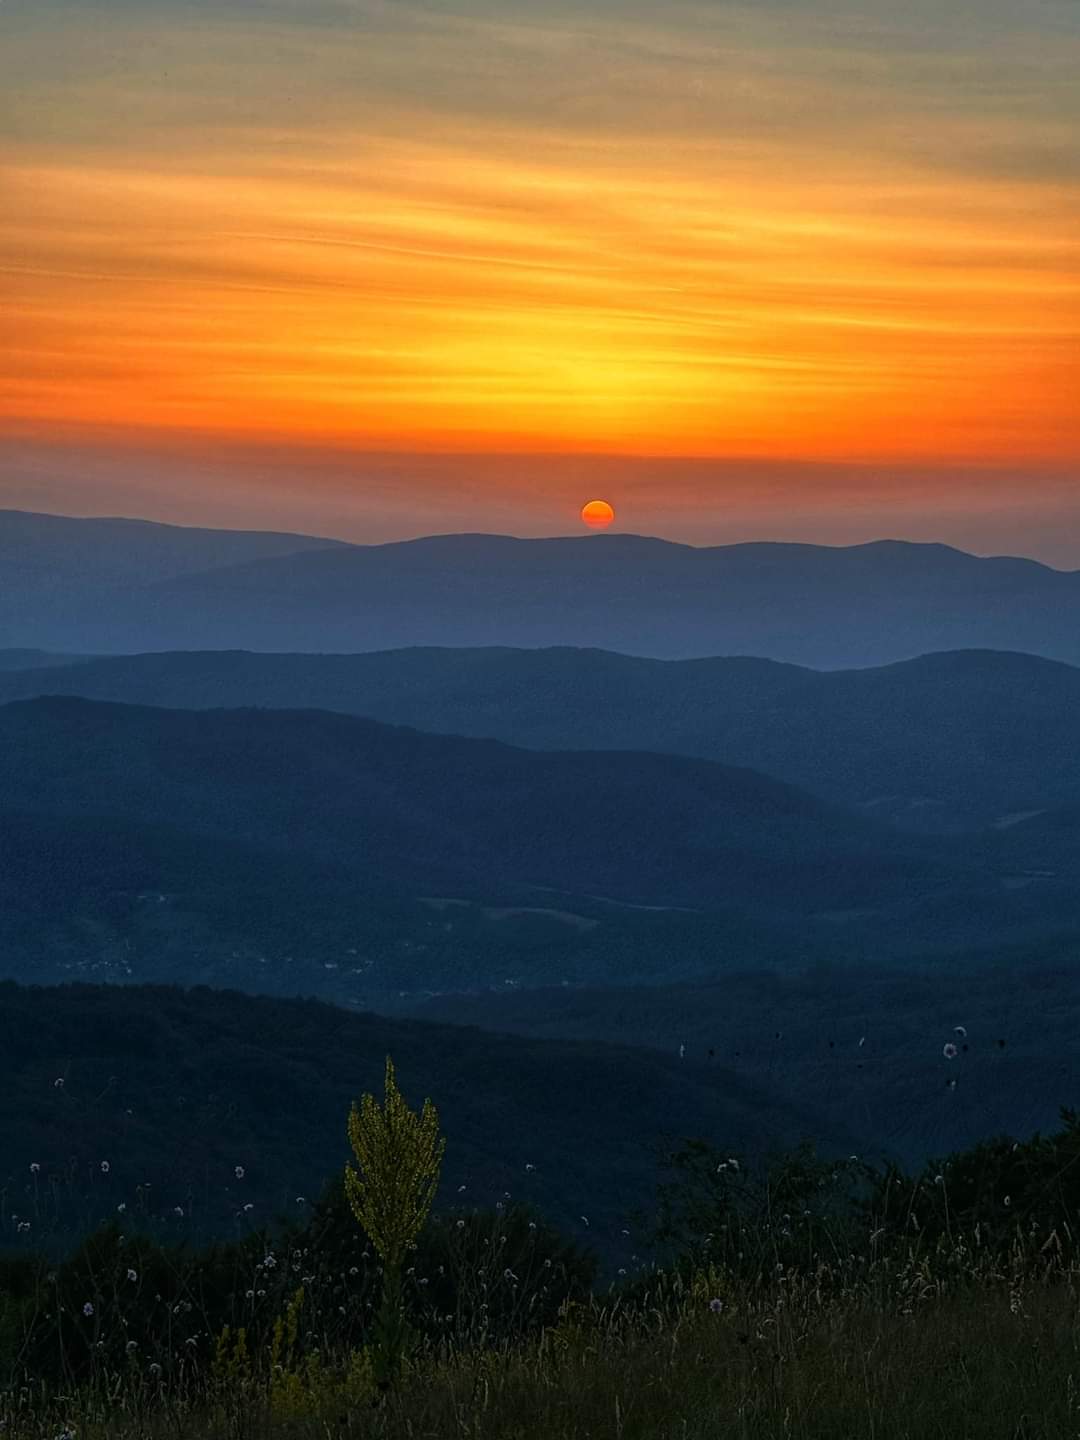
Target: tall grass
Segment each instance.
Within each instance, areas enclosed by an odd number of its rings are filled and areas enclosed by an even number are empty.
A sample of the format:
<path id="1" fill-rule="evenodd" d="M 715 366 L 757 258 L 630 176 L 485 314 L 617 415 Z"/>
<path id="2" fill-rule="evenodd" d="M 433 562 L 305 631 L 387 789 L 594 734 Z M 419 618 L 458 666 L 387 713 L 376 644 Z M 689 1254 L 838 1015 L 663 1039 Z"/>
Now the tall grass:
<path id="1" fill-rule="evenodd" d="M 63 1262 L 28 1255 L 0 1264 L 0 1440 L 241 1440 L 369 1437 L 373 1440 L 714 1440 L 970 1437 L 974 1440 L 1046 1440 L 1080 1436 L 1080 1121 L 1066 1110 L 1060 1133 L 1027 1141 L 994 1140 L 911 1177 L 801 1151 L 756 1169 L 692 1141 L 670 1156 L 669 1182 L 661 1187 L 656 1235 L 668 1246 L 664 1261 L 597 1288 L 592 1262 L 527 1212 L 510 1206 L 413 1220 L 395 1248 L 376 1245 L 360 1226 L 339 1179 L 303 1224 L 198 1251 L 106 1226 Z M 387 1254 L 398 1267 L 392 1296 L 402 1321 L 390 1368 L 377 1316 L 385 1306 Z M 381 1172 L 366 1143 L 356 1153 L 369 1180 Z"/>
<path id="2" fill-rule="evenodd" d="M 881 1440 L 938 1436 L 1023 1440 L 1080 1435 L 1080 1266 L 1018 1232 L 1006 1254 L 981 1247 L 975 1235 L 925 1249 L 913 1243 L 762 1277 L 744 1289 L 735 1273 L 719 1267 L 656 1274 L 630 1291 L 566 1301 L 554 1321 L 533 1333 L 484 1344 L 453 1330 L 421 1340 L 392 1390 L 378 1389 L 368 1348 L 326 1347 L 324 1334 L 306 1327 L 303 1287 L 296 1288 L 270 1332 L 255 1340 L 242 1328 L 223 1328 L 206 1363 L 182 1359 L 167 1372 L 138 1353 L 92 1367 L 78 1383 L 49 1385 L 25 1377 L 0 1397 L 0 1429 L 6 1440 L 77 1434 L 79 1440 L 155 1440 L 168 1436 L 217 1440 L 342 1436 L 462 1440 L 704 1440 L 790 1436 L 806 1440 L 861 1436 Z"/>

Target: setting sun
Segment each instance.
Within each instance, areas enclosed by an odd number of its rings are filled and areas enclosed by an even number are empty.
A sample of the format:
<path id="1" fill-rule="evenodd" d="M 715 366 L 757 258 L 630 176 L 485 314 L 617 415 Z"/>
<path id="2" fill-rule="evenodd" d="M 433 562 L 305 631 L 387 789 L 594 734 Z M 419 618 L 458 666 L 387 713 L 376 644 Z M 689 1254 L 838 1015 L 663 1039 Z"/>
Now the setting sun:
<path id="1" fill-rule="evenodd" d="M 606 529 L 612 524 L 615 518 L 614 508 L 607 502 L 603 500 L 591 500 L 582 508 L 581 519 L 586 526 L 595 529 Z"/>

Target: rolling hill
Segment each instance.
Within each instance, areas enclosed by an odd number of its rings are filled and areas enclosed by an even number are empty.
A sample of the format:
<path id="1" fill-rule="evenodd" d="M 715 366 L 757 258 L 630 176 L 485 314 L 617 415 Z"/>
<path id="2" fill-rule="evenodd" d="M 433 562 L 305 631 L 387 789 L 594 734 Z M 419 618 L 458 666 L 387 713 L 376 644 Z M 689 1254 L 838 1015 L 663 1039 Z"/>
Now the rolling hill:
<path id="1" fill-rule="evenodd" d="M 443 733 L 492 738 L 536 749 L 664 750 L 761 770 L 824 797 L 916 828 L 945 830 L 987 824 L 1080 797 L 1080 669 L 1029 655 L 991 651 L 953 651 L 868 670 L 821 672 L 745 657 L 663 661 L 571 648 L 525 650 L 483 649 L 416 649 L 348 655 L 265 654 L 250 652 L 183 652 L 111 657 L 0 674 L 0 702 L 53 693 L 168 708 L 258 707 L 327 709 Z"/>
<path id="2" fill-rule="evenodd" d="M 1019 650 L 1075 663 L 1080 660 L 1080 575 L 1012 557 L 978 558 L 946 546 L 885 541 L 844 548 L 764 543 L 698 548 L 628 534 L 528 540 L 492 535 L 439 536 L 385 545 L 345 545 L 303 537 L 188 531 L 133 522 L 77 521 L 7 512 L 0 516 L 0 557 L 9 567 L 8 587 L 0 611 L 0 644 L 91 653 L 234 648 L 280 651 L 359 651 L 420 645 L 532 647 L 573 644 L 669 658 L 745 653 L 825 668 L 882 664 L 932 651 L 973 647 Z"/>
<path id="3" fill-rule="evenodd" d="M 926 965 L 824 963 L 785 972 L 764 965 L 730 970 L 712 980 L 649 988 L 540 989 L 524 994 L 496 990 L 431 998 L 410 1010 L 419 1016 L 537 1039 L 614 1040 L 725 1068 L 785 1096 L 795 1096 L 826 1117 L 828 1128 L 843 1128 L 908 1165 L 999 1134 L 1025 1134 L 1052 1128 L 1060 1105 L 1075 1105 L 1080 1095 L 1080 983 L 1076 937 L 989 953 L 953 954 Z M 950 1041 L 958 1047 L 953 1060 L 942 1053 Z"/>
<path id="4" fill-rule="evenodd" d="M 86 649 L 55 637 L 105 627 L 120 619 L 134 592 L 179 576 L 315 548 L 333 548 L 338 542 L 297 535 L 190 528 L 122 518 L 79 518 L 0 509 L 0 645 L 66 651 Z"/>
<path id="5" fill-rule="evenodd" d="M 664 1136 L 702 1135 L 735 1152 L 754 1155 L 822 1130 L 811 1113 L 725 1070 L 689 1064 L 649 1051 L 594 1043 L 542 1042 L 411 1020 L 352 1014 L 310 1001 L 282 1001 L 200 989 L 72 986 L 28 989 L 0 983 L 0 1186 L 7 1200 L 0 1219 L 0 1243 L 14 1243 L 19 1220 L 30 1220 L 28 1247 L 91 1228 L 126 1206 L 127 1224 L 164 1223 L 176 1238 L 231 1234 L 298 1211 L 297 1196 L 313 1200 L 349 1157 L 344 1125 L 350 1103 L 367 1089 L 380 1094 L 385 1056 L 392 1054 L 403 1091 L 412 1104 L 432 1095 L 448 1140 L 441 1203 L 489 1208 L 510 1194 L 609 1254 L 633 1248 L 622 1232 L 632 1210 L 650 1205 L 657 1177 L 656 1149 Z M 851 1138 L 841 1133 L 824 1139 L 847 1148 Z"/>
<path id="6" fill-rule="evenodd" d="M 488 741 L 425 734 L 349 716 L 313 711 L 178 711 L 48 698 L 0 706 L 0 790 L 9 809 L 26 813 L 174 826 L 193 836 L 243 843 L 324 864 L 345 866 L 363 888 L 399 893 L 494 898 L 533 904 L 550 893 L 590 896 L 627 903 L 712 909 L 728 906 L 792 914 L 881 905 L 936 892 L 957 876 L 959 861 L 945 862 L 925 846 L 751 771 L 676 756 L 612 752 L 532 752 Z"/>

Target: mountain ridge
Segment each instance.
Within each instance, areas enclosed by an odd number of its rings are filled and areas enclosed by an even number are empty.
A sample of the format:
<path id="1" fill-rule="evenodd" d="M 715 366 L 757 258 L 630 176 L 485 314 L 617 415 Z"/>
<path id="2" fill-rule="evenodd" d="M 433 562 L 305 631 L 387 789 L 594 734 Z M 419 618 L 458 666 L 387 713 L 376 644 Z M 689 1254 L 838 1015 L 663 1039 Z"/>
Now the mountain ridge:
<path id="1" fill-rule="evenodd" d="M 882 667 L 822 672 L 753 656 L 658 660 L 578 647 L 453 649 L 416 647 L 348 655 L 272 654 L 248 651 L 168 652 L 80 660 L 65 666 L 8 671 L 0 653 L 0 702 L 51 694 L 74 694 L 93 700 L 184 709 L 258 707 L 339 711 L 431 732 L 492 739 L 536 749 L 644 750 L 687 755 L 762 771 L 839 804 L 876 806 L 893 795 L 892 819 L 941 828 L 981 826 L 1013 812 L 1080 799 L 1080 668 L 1018 652 L 972 650 L 941 652 Z"/>
<path id="2" fill-rule="evenodd" d="M 189 531 L 132 521 L 163 555 L 157 568 L 141 537 L 137 558 L 88 556 L 87 527 L 112 522 L 63 520 L 74 536 L 68 564 L 55 548 L 29 572 L 11 533 L 14 512 L 21 527 L 39 522 L 27 511 L 0 513 L 0 554 L 20 558 L 9 570 L 7 597 L 0 596 L 0 644 L 98 654 L 168 649 L 371 650 L 420 645 L 583 645 L 661 658 L 743 653 L 830 669 L 895 661 L 932 650 L 977 647 L 1021 650 L 1080 663 L 1080 574 L 1018 557 L 979 557 L 946 545 L 890 540 L 831 547 L 794 542 L 755 542 L 703 547 L 629 534 L 533 538 L 475 534 L 431 536 L 370 546 L 261 532 Z M 239 546 L 269 553 L 225 554 Z"/>

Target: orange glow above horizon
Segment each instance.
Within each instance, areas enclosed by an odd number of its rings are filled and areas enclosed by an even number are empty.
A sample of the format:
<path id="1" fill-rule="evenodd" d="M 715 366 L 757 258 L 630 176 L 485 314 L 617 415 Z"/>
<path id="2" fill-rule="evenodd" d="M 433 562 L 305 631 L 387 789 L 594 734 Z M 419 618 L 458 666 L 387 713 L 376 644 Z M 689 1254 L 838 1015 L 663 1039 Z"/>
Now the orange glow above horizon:
<path id="1" fill-rule="evenodd" d="M 0 266 L 7 298 L 0 418 L 25 426 L 110 427 L 391 449 L 867 460 L 1070 459 L 1080 456 L 1080 202 L 1068 178 L 919 163 L 920 142 L 897 149 L 886 134 L 848 141 L 763 130 L 715 138 L 647 136 L 625 120 L 618 129 L 517 120 L 498 128 L 448 115 L 438 127 L 410 100 L 385 119 L 347 110 L 321 129 L 264 128 L 132 140 L 122 153 L 112 136 L 92 136 L 78 148 L 47 138 L 8 157 Z"/>

